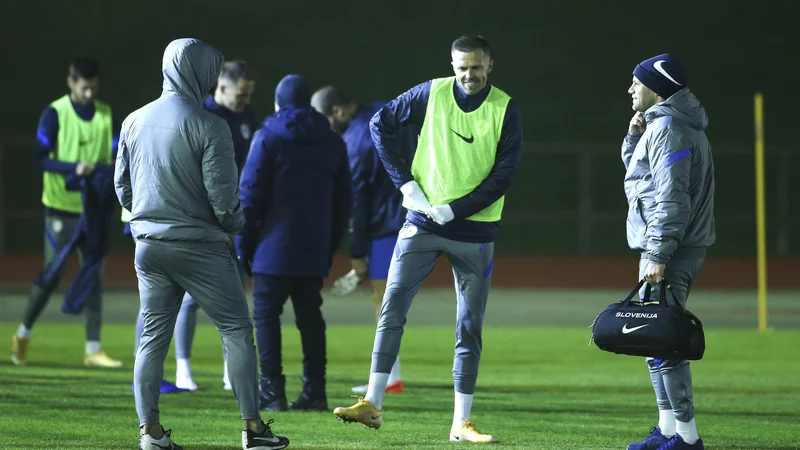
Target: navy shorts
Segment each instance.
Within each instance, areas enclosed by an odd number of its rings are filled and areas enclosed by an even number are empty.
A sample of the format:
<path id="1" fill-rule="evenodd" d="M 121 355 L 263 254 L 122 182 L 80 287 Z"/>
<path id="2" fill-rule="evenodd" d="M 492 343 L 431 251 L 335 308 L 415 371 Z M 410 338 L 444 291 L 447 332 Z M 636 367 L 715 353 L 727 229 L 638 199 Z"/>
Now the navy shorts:
<path id="1" fill-rule="evenodd" d="M 398 236 L 396 235 L 385 237 L 371 241 L 368 266 L 368 278 L 373 279 L 383 280 L 387 279 L 390 265 L 393 255 Z"/>

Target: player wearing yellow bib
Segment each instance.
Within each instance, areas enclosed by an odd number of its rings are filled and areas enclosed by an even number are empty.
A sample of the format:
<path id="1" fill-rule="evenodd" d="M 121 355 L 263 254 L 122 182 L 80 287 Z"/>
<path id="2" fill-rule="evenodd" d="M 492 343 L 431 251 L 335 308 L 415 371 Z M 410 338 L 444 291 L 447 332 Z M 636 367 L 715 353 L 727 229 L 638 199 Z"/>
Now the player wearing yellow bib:
<path id="1" fill-rule="evenodd" d="M 99 165 L 112 163 L 120 128 L 113 121 L 110 106 L 96 99 L 99 86 L 100 68 L 96 61 L 86 58 L 79 58 L 71 62 L 67 81 L 70 92 L 52 103 L 43 112 L 37 132 L 37 165 L 43 172 L 43 185 L 42 202 L 45 208 L 45 266 L 49 263 L 69 241 L 78 226 L 83 207 L 80 191 L 66 190 L 65 177 L 73 172 L 80 176 L 90 176 Z M 101 349 L 100 338 L 102 298 L 102 288 L 99 283 L 94 286 L 83 310 L 86 317 L 86 342 L 84 362 L 88 366 L 119 367 L 123 363 L 112 359 Z M 19 330 L 12 339 L 11 360 L 18 365 L 27 365 L 27 352 L 33 325 L 49 301 L 53 288 L 58 284 L 57 280 L 50 288 L 33 285 Z M 62 270 L 55 276 L 59 279 L 64 275 Z"/>
<path id="2" fill-rule="evenodd" d="M 380 428 L 386 382 L 399 350 L 407 313 L 415 294 L 442 254 L 447 256 L 453 268 L 458 302 L 454 367 L 455 407 L 450 437 L 452 441 L 493 442 L 494 438 L 477 430 L 469 419 L 482 345 L 482 323 L 492 275 L 494 239 L 502 214 L 504 196 L 512 181 L 521 157 L 522 145 L 521 118 L 516 104 L 506 93 L 486 82 L 493 66 L 488 42 L 480 36 L 468 35 L 456 39 L 450 48 L 455 77 L 435 79 L 414 87 L 385 106 L 373 117 L 370 126 L 376 149 L 393 182 L 404 195 L 403 205 L 409 210 L 406 222 L 400 232 L 390 267 L 375 338 L 367 395 L 351 407 L 334 409 L 334 414 L 341 420 L 358 422 L 373 428 Z M 406 156 L 396 140 L 399 128 L 407 126 L 422 126 L 416 152 Z"/>

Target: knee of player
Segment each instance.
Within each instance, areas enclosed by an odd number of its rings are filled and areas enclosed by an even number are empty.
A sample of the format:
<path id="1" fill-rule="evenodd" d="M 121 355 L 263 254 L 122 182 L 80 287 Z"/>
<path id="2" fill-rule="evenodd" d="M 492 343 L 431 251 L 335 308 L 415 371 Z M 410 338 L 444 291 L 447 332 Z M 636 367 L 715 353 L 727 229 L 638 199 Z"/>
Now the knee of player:
<path id="1" fill-rule="evenodd" d="M 220 334 L 225 337 L 233 337 L 241 335 L 252 335 L 253 325 L 249 320 L 242 320 L 223 325 L 218 325 L 217 328 Z"/>
<path id="2" fill-rule="evenodd" d="M 283 305 L 266 306 L 255 303 L 253 309 L 253 316 L 255 320 L 262 320 L 279 319 L 283 312 Z"/>
<path id="3" fill-rule="evenodd" d="M 325 323 L 321 313 L 318 309 L 316 311 L 303 314 L 299 314 L 295 313 L 295 323 L 298 329 L 313 328 L 325 328 Z"/>

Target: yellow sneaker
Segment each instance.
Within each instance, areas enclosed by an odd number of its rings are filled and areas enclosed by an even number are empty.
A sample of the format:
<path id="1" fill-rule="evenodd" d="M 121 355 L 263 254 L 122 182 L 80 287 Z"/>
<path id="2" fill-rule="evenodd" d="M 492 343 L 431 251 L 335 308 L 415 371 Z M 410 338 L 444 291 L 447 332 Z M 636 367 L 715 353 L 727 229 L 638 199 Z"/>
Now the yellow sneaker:
<path id="1" fill-rule="evenodd" d="M 484 434 L 479 431 L 470 420 L 468 420 L 459 427 L 452 428 L 450 434 L 450 441 L 470 442 L 481 443 L 492 443 L 496 441 L 492 435 Z"/>
<path id="2" fill-rule="evenodd" d="M 118 368 L 122 366 L 122 362 L 120 361 L 111 359 L 103 350 L 98 351 L 98 352 L 84 356 L 84 365 L 89 366 L 101 367 L 108 368 Z"/>
<path id="3" fill-rule="evenodd" d="M 337 419 L 346 422 L 355 422 L 360 423 L 367 427 L 376 429 L 380 428 L 382 421 L 382 411 L 374 407 L 370 402 L 359 396 L 356 404 L 350 407 L 336 407 L 333 412 Z"/>
<path id="4" fill-rule="evenodd" d="M 15 335 L 12 338 L 11 356 L 11 360 L 15 365 L 22 366 L 27 365 L 27 352 L 30 338 L 20 338 Z"/>

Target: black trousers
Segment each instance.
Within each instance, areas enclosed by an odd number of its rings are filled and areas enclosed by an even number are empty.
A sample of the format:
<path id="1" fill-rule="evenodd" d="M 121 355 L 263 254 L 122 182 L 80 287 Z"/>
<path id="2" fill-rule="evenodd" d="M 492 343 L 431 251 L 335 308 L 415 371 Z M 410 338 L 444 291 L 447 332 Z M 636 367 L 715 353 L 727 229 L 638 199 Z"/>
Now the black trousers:
<path id="1" fill-rule="evenodd" d="M 287 298 L 291 298 L 296 320 L 296 324 L 301 336 L 303 356 L 303 375 L 308 378 L 324 378 L 326 369 L 326 325 L 321 312 L 322 299 L 321 292 L 324 279 L 315 277 L 289 277 L 253 274 L 254 285 L 254 302 L 253 311 L 259 357 L 261 376 L 267 378 L 274 378 L 282 376 L 282 346 L 280 317 Z"/>

